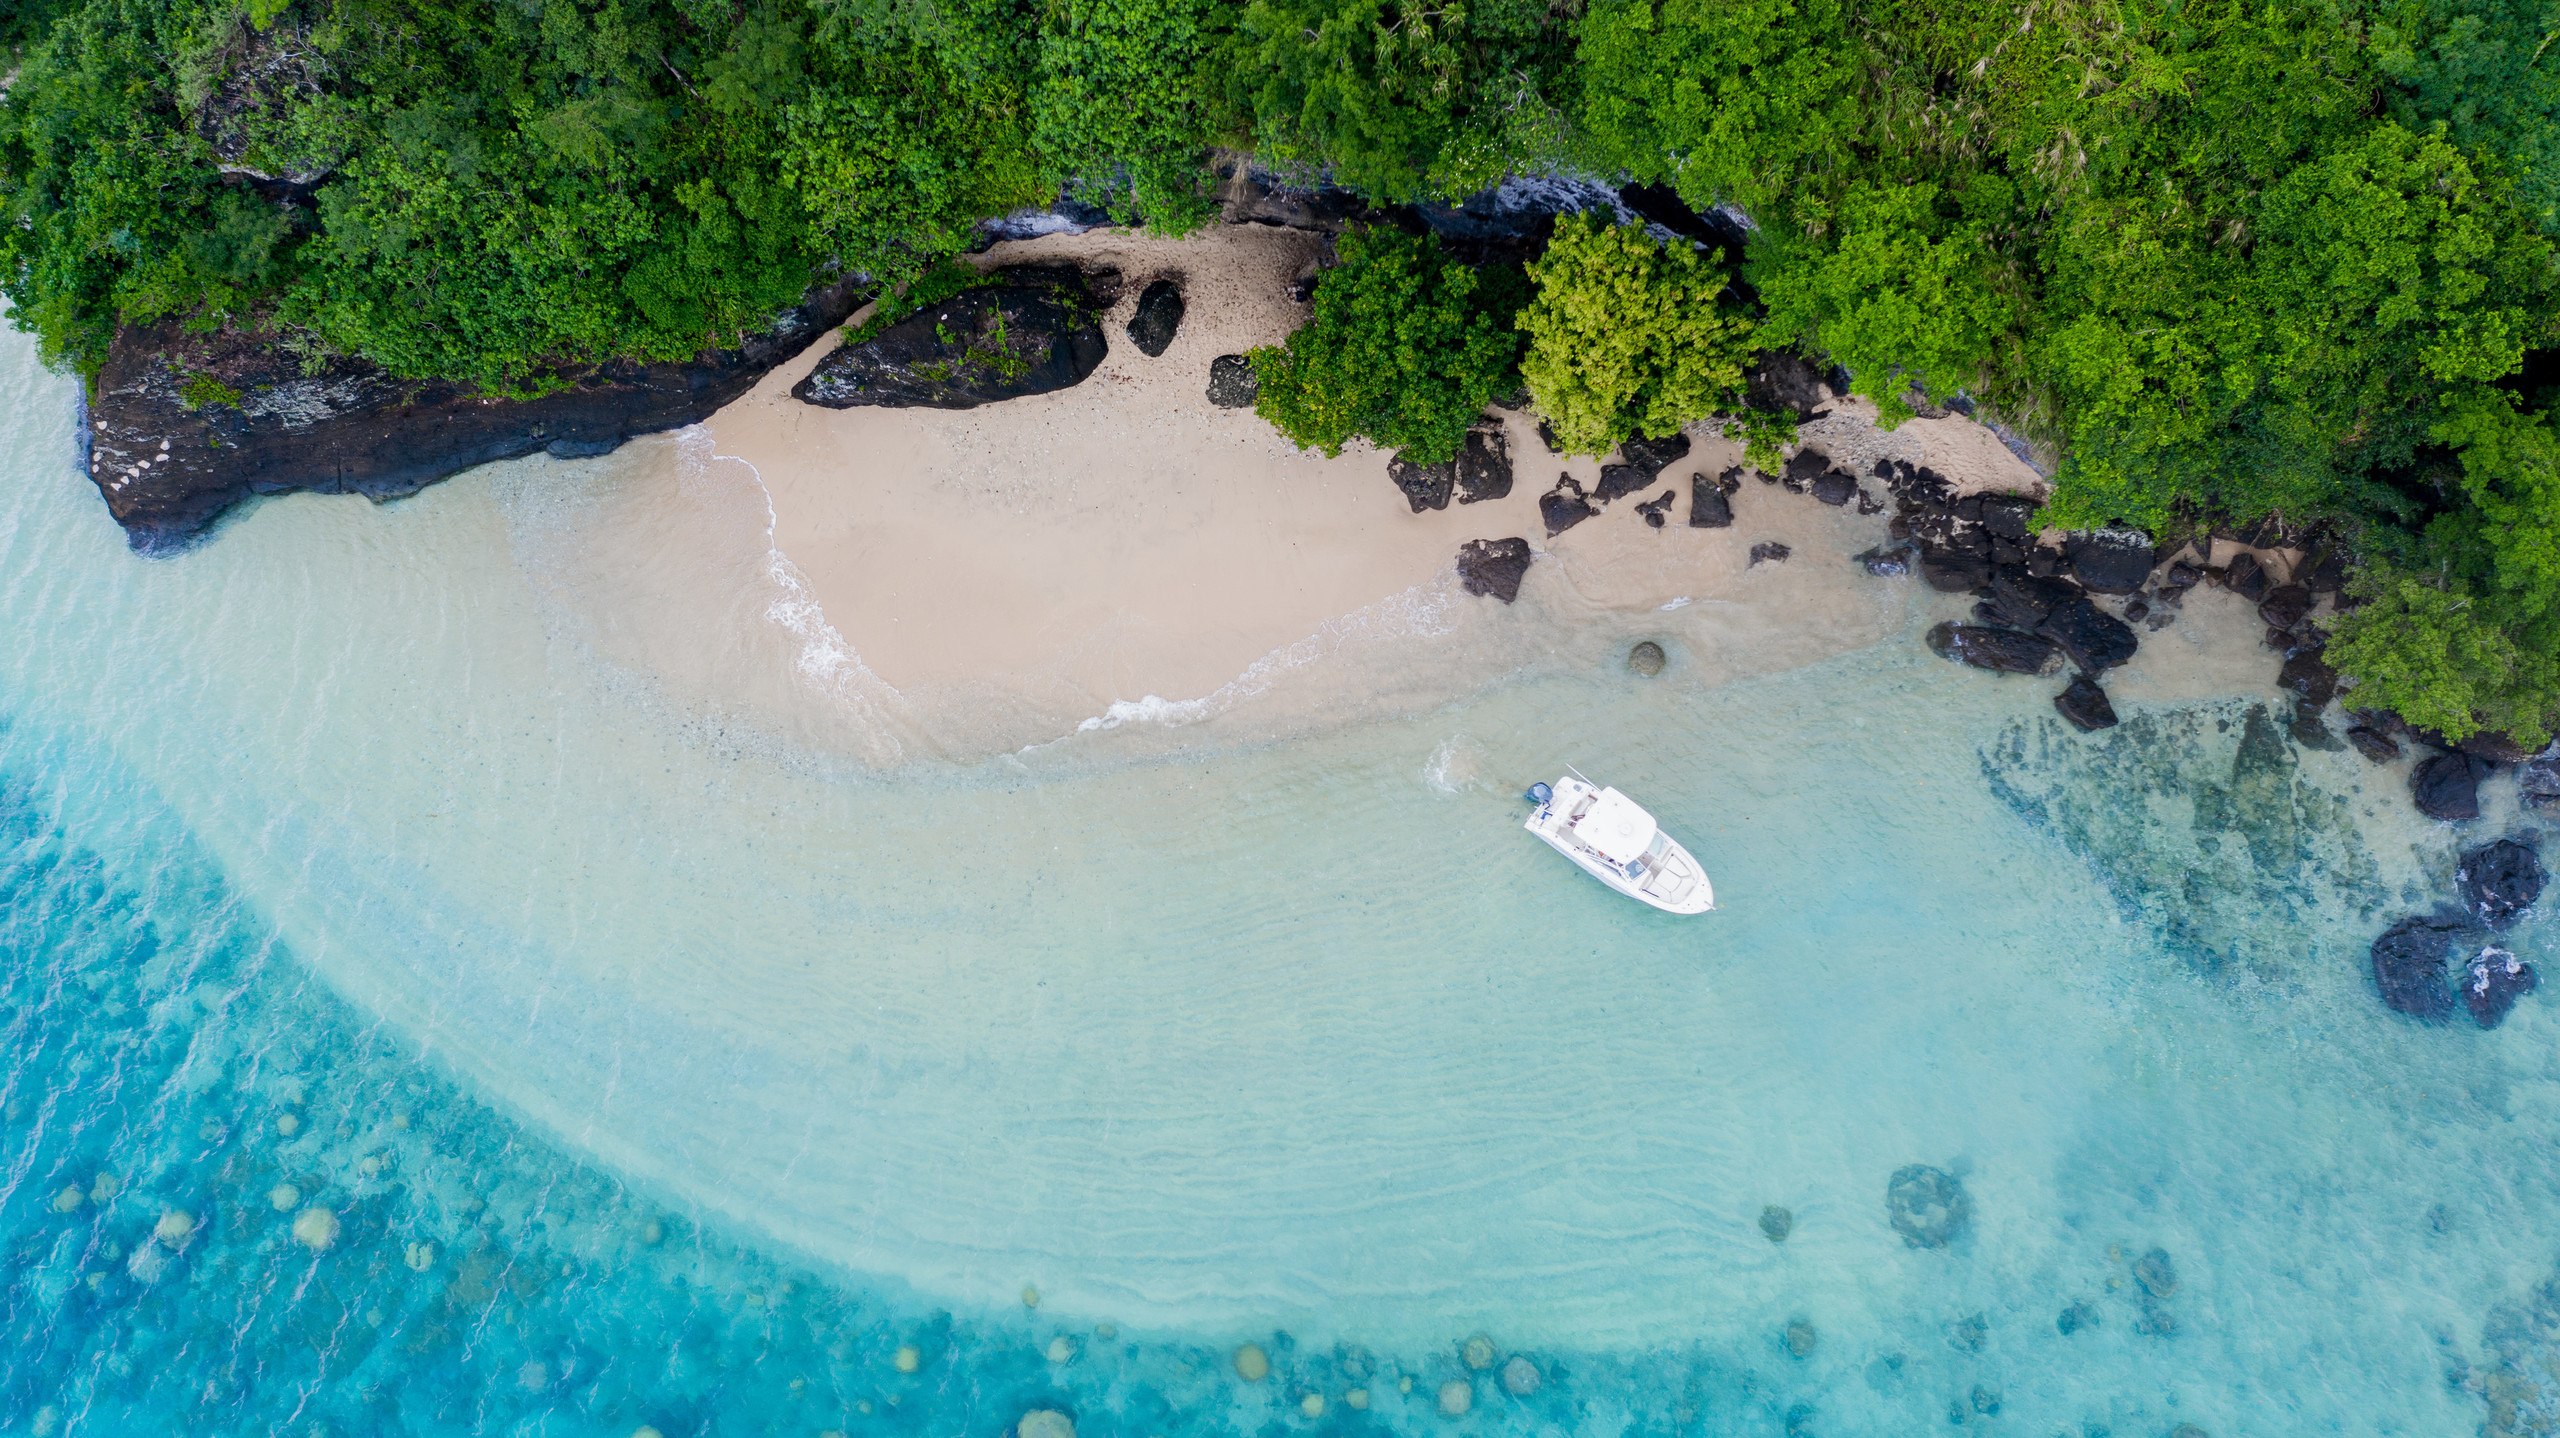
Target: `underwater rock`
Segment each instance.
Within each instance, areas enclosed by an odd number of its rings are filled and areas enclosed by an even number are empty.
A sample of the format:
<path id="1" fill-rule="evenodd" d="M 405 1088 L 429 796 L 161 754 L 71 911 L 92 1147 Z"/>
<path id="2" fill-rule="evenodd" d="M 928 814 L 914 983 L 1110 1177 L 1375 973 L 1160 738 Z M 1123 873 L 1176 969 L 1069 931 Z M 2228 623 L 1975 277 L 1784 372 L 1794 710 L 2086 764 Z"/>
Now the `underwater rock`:
<path id="1" fill-rule="evenodd" d="M 1495 598 L 1507 604 L 1515 601 L 1532 558 L 1532 548 L 1525 538 L 1512 537 L 1503 539 L 1470 541 L 1460 547 L 1455 565 L 1464 590 L 1468 594 Z"/>
<path id="2" fill-rule="evenodd" d="M 1076 1438 L 1076 1429 L 1071 1417 L 1066 1413 L 1052 1409 L 1033 1409 L 1024 1413 L 1016 1425 L 1016 1438 Z"/>
<path id="3" fill-rule="evenodd" d="M 75 1184 L 66 1186 L 55 1195 L 51 1205 L 55 1213 L 66 1214 L 77 1211 L 86 1200 L 84 1189 Z"/>
<path id="4" fill-rule="evenodd" d="M 1458 501 L 1461 505 L 1508 497 L 1513 484 L 1514 470 L 1506 431 L 1499 423 L 1479 423 L 1469 429 L 1456 462 Z"/>
<path id="5" fill-rule="evenodd" d="M 1321 1393 L 1309 1392 L 1300 1399 L 1299 1409 L 1303 1417 L 1312 1420 L 1320 1419 L 1326 1410 L 1327 1402 Z"/>
<path id="6" fill-rule="evenodd" d="M 2372 972 L 2382 1000 L 2393 1010 L 2425 1020 L 2441 1019 L 2450 1013 L 2453 997 L 2445 972 L 2453 936 L 2467 926 L 2467 919 L 2457 913 L 2440 913 L 2406 918 L 2374 940 L 2370 952 Z"/>
<path id="7" fill-rule="evenodd" d="M 2137 653 L 2139 639 L 2125 622 L 2098 609 L 2092 601 L 2083 596 L 2070 599 L 2055 607 L 2034 630 L 2059 645 L 2080 668 L 2093 673 L 2125 664 Z"/>
<path id="8" fill-rule="evenodd" d="M 2462 903 L 2473 916 L 2492 929 L 2505 928 L 2532 907 L 2544 889 L 2547 876 L 2535 848 L 2513 839 L 2501 839 L 2461 854 L 2455 876 Z"/>
<path id="9" fill-rule="evenodd" d="M 1729 486 L 1724 480 L 1710 481 L 1702 471 L 1691 476 L 1691 501 L 1688 524 L 1692 528 L 1726 528 L 1732 525 L 1734 518 L 1730 495 L 1739 487 L 1738 469 L 1726 472 L 1733 481 Z"/>
<path id="10" fill-rule="evenodd" d="M 1969 1405 L 1975 1414 L 1986 1417 L 1997 1415 L 2002 1407 L 1999 1393 L 1985 1386 L 1977 1384 L 1972 1387 L 1968 1396 Z"/>
<path id="11" fill-rule="evenodd" d="M 1650 640 L 1637 643 L 1630 651 L 1628 658 L 1629 668 L 1638 675 L 1649 677 L 1660 674 L 1664 669 L 1667 657 L 1661 645 Z"/>
<path id="12" fill-rule="evenodd" d="M 2486 762 L 2464 753 L 2447 753 L 2434 756 L 2420 763 L 2412 773 L 2412 795 L 2418 809 L 2429 817 L 2444 822 L 2467 821 L 2479 817 L 2478 787 L 2488 768 Z"/>
<path id="13" fill-rule="evenodd" d="M 1889 1222 L 1911 1248 L 1937 1248 L 1946 1246 L 1966 1230 L 1970 1217 L 1970 1201 L 1960 1182 L 1950 1174 L 1933 1166 L 1914 1164 L 1898 1169 L 1889 1179 L 1887 1195 Z"/>
<path id="14" fill-rule="evenodd" d="M 2170 1255 L 2163 1249 L 2155 1247 L 2149 1250 L 2136 1260 L 2132 1270 L 2135 1281 L 2146 1295 L 2162 1299 L 2172 1296 L 2177 1290 L 2178 1282 Z"/>
<path id="15" fill-rule="evenodd" d="M 1989 558 L 1936 547 L 1924 547 L 1922 551 L 1921 574 L 1932 589 L 1947 593 L 1971 592 L 1984 586 L 1992 576 Z"/>
<path id="16" fill-rule="evenodd" d="M 1427 465 L 1416 463 L 1400 453 L 1389 457 L 1388 476 L 1406 498 L 1413 514 L 1446 509 L 1453 495 L 1457 478 L 1456 461 Z"/>
<path id="17" fill-rule="evenodd" d="M 2056 1326 L 2059 1334 L 2068 1337 L 2084 1330 L 2100 1327 L 2103 1321 L 2102 1312 L 2093 1305 L 2086 1302 L 2074 1302 L 2061 1311 L 2057 1319 Z"/>
<path id="18" fill-rule="evenodd" d="M 921 1365 L 921 1351 L 916 1345 L 902 1345 L 893 1354 L 892 1363 L 895 1370 L 902 1374 L 912 1374 L 918 1371 Z"/>
<path id="19" fill-rule="evenodd" d="M 2103 689 L 2088 673 L 2077 673 L 2063 691 L 2056 695 L 2053 702 L 2058 712 L 2079 731 L 2090 732 L 2114 727 L 2119 721 L 2110 701 Z"/>
<path id="20" fill-rule="evenodd" d="M 1526 1357 L 1516 1355 L 1505 1361 L 1500 1374 L 1500 1382 L 1506 1392 L 1516 1398 L 1525 1398 L 1534 1395 L 1542 1385 L 1543 1377 L 1536 1365 Z"/>
<path id="21" fill-rule="evenodd" d="M 2483 1028 L 2497 1028 L 2517 1000 L 2538 987 L 2538 974 L 2532 966 L 2518 959 L 2511 951 L 2493 946 L 2485 948 L 2467 965 L 2462 988 L 2464 1002 L 2478 1024 Z"/>
<path id="22" fill-rule="evenodd" d="M 1465 1416 L 1473 1406 L 1474 1392 L 1471 1382 L 1462 1378 L 1453 1378 L 1443 1383 L 1437 1393 L 1437 1410 L 1443 1416 L 1452 1419 Z"/>
<path id="23" fill-rule="evenodd" d="M 1791 1234 L 1794 1218 L 1791 1210 L 1781 1206 L 1771 1205 L 1764 1208 L 1759 1216 L 1758 1225 L 1760 1231 L 1770 1243 L 1783 1243 Z"/>
<path id="24" fill-rule="evenodd" d="M 2523 763 L 2518 772 L 2519 796 L 2528 809 L 2548 817 L 2560 818 L 2560 742 Z"/>
<path id="25" fill-rule="evenodd" d="M 153 1237 L 161 1244 L 174 1251 L 183 1249 L 195 1234 L 198 1224 L 193 1214 L 185 1210 L 172 1208 L 162 1212 L 154 1227 Z"/>
<path id="26" fill-rule="evenodd" d="M 1540 512 L 1549 538 L 1555 537 L 1597 513 L 1577 481 L 1568 474 L 1560 477 L 1556 487 L 1540 497 Z"/>
<path id="27" fill-rule="evenodd" d="M 278 1212 L 289 1211 L 298 1206 L 301 1200 L 301 1192 L 296 1186 L 289 1183 L 280 1183 L 269 1190 L 267 1197 L 273 1209 Z"/>
<path id="28" fill-rule="evenodd" d="M 1237 1347 L 1232 1356 L 1232 1367 L 1242 1380 L 1249 1383 L 1259 1383 L 1269 1376 L 1270 1366 L 1268 1355 L 1262 1347 L 1253 1343 L 1247 1343 Z"/>
<path id="29" fill-rule="evenodd" d="M 1764 562 L 1783 562 L 1791 556 L 1792 549 L 1782 542 L 1762 541 L 1754 544 L 1750 549 L 1747 567 L 1755 567 Z"/>
<path id="30" fill-rule="evenodd" d="M 988 281 L 892 323 L 871 338 L 830 352 L 790 393 L 801 402 L 828 408 L 880 407 L 958 410 L 1079 385 L 1099 364 L 1109 349 L 1099 324 L 1101 308 L 1082 272 L 1070 266 L 1016 266 L 994 271 Z"/>
<path id="31" fill-rule="evenodd" d="M 407 1267 L 416 1272 L 424 1272 L 433 1267 L 438 1255 L 437 1246 L 431 1242 L 419 1241 L 409 1243 L 404 1250 L 404 1261 Z"/>
<path id="32" fill-rule="evenodd" d="M 1977 1313 L 1949 1323 L 1946 1327 L 1946 1335 L 1950 1346 L 1960 1352 L 1979 1353 L 1987 1345 L 1989 1325 L 1986 1314 Z"/>
<path id="33" fill-rule="evenodd" d="M 2088 590 L 2102 594 L 2130 594 L 2141 588 L 2154 567 L 2154 546 L 2148 535 L 2129 529 L 2115 528 L 2073 534 L 2065 541 L 2064 556 L 2074 578 Z"/>
<path id="34" fill-rule="evenodd" d="M 1133 344 L 1149 358 L 1161 357 L 1175 338 L 1185 313 L 1185 302 L 1179 285 L 1171 279 L 1157 279 L 1142 292 L 1126 329 Z"/>
<path id="35" fill-rule="evenodd" d="M 1461 1360 L 1469 1370 L 1485 1371 L 1493 1366 L 1498 1350 L 1489 1335 L 1478 1333 L 1464 1340 L 1459 1349 Z"/>
<path id="36" fill-rule="evenodd" d="M 1063 1334 L 1053 1336 L 1044 1353 L 1045 1360 L 1051 1364 L 1063 1366 L 1073 1362 L 1078 1357 L 1078 1349 L 1073 1339 Z"/>
<path id="37" fill-rule="evenodd" d="M 1893 543 L 1875 547 L 1853 556 L 1853 561 L 1871 576 L 1886 578 L 1903 577 L 1911 573 L 1914 550 L 1906 543 Z"/>
<path id="38" fill-rule="evenodd" d="M 1818 1334 L 1810 1320 L 1799 1317 L 1790 1320 L 1784 1329 L 1783 1338 L 1784 1346 L 1791 1356 L 1800 1359 L 1808 1358 L 1815 1350 L 1818 1344 Z"/>
<path id="39" fill-rule="evenodd" d="M 1943 622 L 1931 628 L 1925 640 L 1932 651 L 1943 658 L 1990 671 L 2040 676 L 2052 674 L 2061 668 L 2064 657 L 2058 644 L 2040 636 L 2011 629 Z"/>
<path id="40" fill-rule="evenodd" d="M 1223 408 L 1250 408 L 1258 400 L 1258 376 L 1249 360 L 1240 353 L 1218 356 L 1212 361 L 1205 395 L 1213 405 Z"/>
<path id="41" fill-rule="evenodd" d="M 329 1209 L 315 1207 L 303 1211 L 292 1223 L 291 1232 L 295 1239 L 316 1252 L 325 1250 L 334 1245 L 341 1233 L 339 1218 Z"/>

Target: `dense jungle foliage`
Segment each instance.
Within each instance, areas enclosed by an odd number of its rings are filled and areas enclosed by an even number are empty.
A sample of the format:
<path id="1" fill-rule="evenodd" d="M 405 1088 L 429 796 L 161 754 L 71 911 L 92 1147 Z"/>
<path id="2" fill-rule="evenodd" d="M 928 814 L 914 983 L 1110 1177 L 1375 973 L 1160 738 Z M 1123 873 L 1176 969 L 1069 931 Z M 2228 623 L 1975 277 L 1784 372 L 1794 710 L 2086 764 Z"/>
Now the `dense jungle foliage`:
<path id="1" fill-rule="evenodd" d="M 2066 524 L 2328 519 L 2356 539 L 2367 604 L 2344 620 L 2333 652 L 2376 701 L 2459 732 L 2484 723 L 2540 734 L 2560 712 L 2560 453 L 2548 411 L 2560 370 L 2560 15 L 2535 0 L 959 0 L 17 0 L 0 27 L 15 75 L 0 106 L 0 288 L 53 360 L 93 370 L 118 326 L 161 318 L 263 327 L 316 354 L 363 354 L 404 374 L 466 377 L 499 391 L 538 386 L 556 365 L 613 356 L 679 357 L 756 325 L 827 274 L 912 278 L 964 244 L 971 221 L 1075 189 L 1093 202 L 1176 229 L 1211 215 L 1213 145 L 1392 200 L 1461 196 L 1506 174 L 1562 167 L 1668 186 L 1694 206 L 1732 205 L 1757 227 L 1743 266 L 1753 342 L 1799 346 L 1841 363 L 1892 419 L 1917 398 L 1969 394 L 2064 457 L 2050 513 Z"/>

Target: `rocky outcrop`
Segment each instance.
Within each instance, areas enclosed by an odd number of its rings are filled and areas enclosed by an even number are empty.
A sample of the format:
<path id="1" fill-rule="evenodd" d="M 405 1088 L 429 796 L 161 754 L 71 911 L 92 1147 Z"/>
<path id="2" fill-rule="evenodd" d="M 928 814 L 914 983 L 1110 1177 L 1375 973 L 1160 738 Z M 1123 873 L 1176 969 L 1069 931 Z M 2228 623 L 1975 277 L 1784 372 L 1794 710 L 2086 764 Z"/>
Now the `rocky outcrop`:
<path id="1" fill-rule="evenodd" d="M 2374 941 L 2369 952 L 2372 973 L 2382 1001 L 2394 1011 L 2433 1021 L 2448 1016 L 2454 997 L 2445 972 L 2454 938 L 2468 927 L 2467 917 L 2453 910 L 2402 919 Z"/>
<path id="2" fill-rule="evenodd" d="M 1142 291 L 1126 330 L 1132 342 L 1141 353 L 1151 358 L 1163 356 L 1175 338 L 1185 313 L 1185 303 L 1180 286 L 1172 279 L 1157 279 Z"/>
<path id="3" fill-rule="evenodd" d="M 545 451 L 564 458 L 605 453 L 634 437 L 702 421 L 847 318 L 866 294 L 849 281 L 816 292 L 761 333 L 685 363 L 601 365 L 560 371 L 565 387 L 531 400 L 494 399 L 458 382 L 402 380 L 367 362 L 337 358 L 308 369 L 306 356 L 273 336 L 231 331 L 195 335 L 172 323 L 126 330 L 117 335 L 90 393 L 90 476 L 135 550 L 157 554 L 185 547 L 249 497 L 300 492 L 400 498 L 476 465 Z"/>
<path id="4" fill-rule="evenodd" d="M 1944 622 L 1930 629 L 1926 643 L 1938 656 L 1977 668 L 1998 672 L 2040 676 L 2053 674 L 2062 667 L 2063 653 L 2058 644 L 2037 634 L 1985 625 L 1972 625 Z"/>
<path id="5" fill-rule="evenodd" d="M 2063 549 L 2073 577 L 2090 592 L 2104 594 L 2132 594 L 2147 581 L 2154 566 L 2154 546 L 2149 536 L 2128 529 L 2110 529 L 2072 535 Z"/>
<path id="6" fill-rule="evenodd" d="M 1462 587 L 1468 594 L 1495 598 L 1507 604 L 1515 601 L 1532 558 L 1532 550 L 1528 540 L 1516 537 L 1493 540 L 1472 540 L 1459 549 L 1456 565 Z"/>
<path id="7" fill-rule="evenodd" d="M 1418 464 L 1400 453 L 1390 457 L 1388 468 L 1389 478 L 1404 495 L 1413 513 L 1446 509 L 1457 487 L 1458 465 L 1453 461 L 1430 465 Z"/>
<path id="8" fill-rule="evenodd" d="M 2075 676 L 2062 692 L 2055 696 L 2054 705 L 2062 717 L 2083 733 L 2114 727 L 2119 721 L 2103 688 L 2086 672 Z"/>
<path id="9" fill-rule="evenodd" d="M 2464 1004 L 2481 1028 L 2495 1028 L 2501 1023 L 2518 999 L 2539 987 L 2537 970 L 2507 949 L 2493 946 L 2484 948 L 2466 967 L 2461 987 Z"/>
<path id="10" fill-rule="evenodd" d="M 1889 1222 L 1911 1248 L 1941 1248 L 1963 1235 L 1970 1221 L 1970 1201 L 1960 1182 L 1946 1171 L 1927 1165 L 1912 1164 L 1897 1170 L 1889 1180 L 1887 1198 Z"/>
<path id="11" fill-rule="evenodd" d="M 2463 906 L 2478 921 L 2492 929 L 2503 929 L 2532 908 L 2545 887 L 2547 875 L 2535 847 L 2513 839 L 2501 839 L 2462 853 L 2454 876 Z"/>
<path id="12" fill-rule="evenodd" d="M 1016 266 L 992 272 L 984 282 L 898 320 L 870 338 L 834 350 L 792 390 L 793 398 L 826 408 L 880 407 L 958 410 L 1068 388 L 1083 381 L 1099 364 L 1109 348 L 1099 323 L 1102 309 L 1081 271 L 1065 266 Z"/>
<path id="13" fill-rule="evenodd" d="M 1258 398 L 1258 377 L 1249 360 L 1241 354 L 1221 355 L 1212 361 L 1206 394 L 1212 404 L 1222 408 L 1250 408 Z"/>
<path id="14" fill-rule="evenodd" d="M 1513 486 L 1514 468 L 1505 428 L 1497 422 L 1482 422 L 1470 427 L 1456 462 L 1455 480 L 1460 505 L 1506 498 Z"/>
<path id="15" fill-rule="evenodd" d="M 2412 797 L 2421 812 L 2439 821 L 2460 822 L 2479 817 L 2478 787 L 2488 768 L 2487 762 L 2463 753 L 2437 754 L 2419 764 L 2412 773 Z"/>

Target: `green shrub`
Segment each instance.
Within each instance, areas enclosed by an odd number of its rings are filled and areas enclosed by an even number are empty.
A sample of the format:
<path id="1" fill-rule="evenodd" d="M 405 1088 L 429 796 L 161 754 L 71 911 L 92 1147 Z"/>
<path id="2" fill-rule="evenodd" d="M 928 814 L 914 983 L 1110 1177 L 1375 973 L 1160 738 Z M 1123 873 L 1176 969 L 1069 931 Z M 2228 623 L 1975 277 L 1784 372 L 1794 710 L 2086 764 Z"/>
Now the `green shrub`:
<path id="1" fill-rule="evenodd" d="M 1738 409 L 1745 368 L 1759 346 L 1753 326 L 1722 297 L 1728 283 L 1720 266 L 1686 244 L 1660 245 L 1637 225 L 1605 225 L 1581 214 L 1562 218 L 1547 251 L 1529 270 L 1536 296 L 1516 322 L 1531 337 L 1522 372 L 1535 405 L 1568 453 L 1601 454 L 1634 435 L 1668 436 L 1690 421 Z"/>
<path id="2" fill-rule="evenodd" d="M 237 408 L 242 400 L 239 391 L 211 374 L 193 374 L 186 379 L 179 391 L 181 403 L 186 409 L 193 410 L 212 405 L 219 405 Z"/>
<path id="3" fill-rule="evenodd" d="M 2458 740 L 2486 729 L 2507 733 L 2531 747 L 2547 742 L 2560 718 L 2560 629 L 2547 613 L 2530 623 L 2458 580 L 2431 579 L 2379 565 L 2356 581 L 2362 604 L 2339 617 L 2326 656 L 2354 684 L 2348 703 L 2390 712 Z"/>
<path id="4" fill-rule="evenodd" d="M 1340 242 L 1339 261 L 1317 283 L 1312 318 L 1279 347 L 1259 347 L 1249 354 L 1260 385 L 1256 411 L 1299 446 L 1336 454 L 1354 437 L 1363 437 L 1419 463 L 1438 463 L 1456 456 L 1468 427 L 1494 398 L 1513 386 L 1521 342 L 1510 324 L 1518 287 L 1449 258 L 1436 237 L 1378 228 L 1347 233 Z"/>

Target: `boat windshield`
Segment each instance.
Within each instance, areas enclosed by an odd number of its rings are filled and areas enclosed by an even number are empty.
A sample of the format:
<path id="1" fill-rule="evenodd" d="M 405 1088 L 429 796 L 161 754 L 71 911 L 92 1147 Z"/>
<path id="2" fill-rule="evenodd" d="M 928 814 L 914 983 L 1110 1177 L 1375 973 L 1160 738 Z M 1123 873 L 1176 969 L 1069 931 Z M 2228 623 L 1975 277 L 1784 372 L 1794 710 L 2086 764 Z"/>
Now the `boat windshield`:
<path id="1" fill-rule="evenodd" d="M 1666 859 L 1672 843 L 1667 834 L 1657 831 L 1646 850 L 1627 864 L 1626 869 L 1631 876 L 1640 877 L 1658 869 Z"/>

